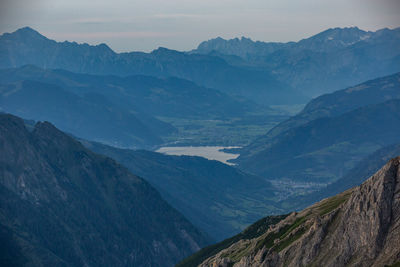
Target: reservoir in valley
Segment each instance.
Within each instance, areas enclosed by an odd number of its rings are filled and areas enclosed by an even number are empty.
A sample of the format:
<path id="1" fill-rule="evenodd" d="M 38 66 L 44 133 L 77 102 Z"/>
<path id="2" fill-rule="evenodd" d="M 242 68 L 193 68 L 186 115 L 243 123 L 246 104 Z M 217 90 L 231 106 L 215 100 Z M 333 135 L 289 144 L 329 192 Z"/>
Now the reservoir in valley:
<path id="1" fill-rule="evenodd" d="M 240 148 L 236 146 L 225 147 L 221 146 L 183 146 L 181 147 L 163 147 L 159 148 L 156 152 L 163 153 L 169 155 L 177 155 L 198 156 L 206 158 L 210 160 L 216 160 L 224 163 L 230 165 L 235 165 L 226 161 L 237 158 L 239 154 L 228 153 L 221 150 L 225 149 Z"/>

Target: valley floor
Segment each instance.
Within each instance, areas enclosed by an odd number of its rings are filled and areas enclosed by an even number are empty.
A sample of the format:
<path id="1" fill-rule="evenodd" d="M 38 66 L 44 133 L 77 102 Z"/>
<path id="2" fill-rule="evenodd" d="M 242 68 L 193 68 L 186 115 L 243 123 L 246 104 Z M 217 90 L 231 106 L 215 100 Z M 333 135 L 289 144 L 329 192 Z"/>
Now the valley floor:
<path id="1" fill-rule="evenodd" d="M 178 129 L 178 131 L 162 138 L 166 141 L 163 146 L 245 146 L 255 138 L 263 134 L 282 121 L 289 117 L 289 113 L 285 112 L 280 115 L 262 114 L 257 114 L 253 116 L 247 116 L 239 118 L 223 119 L 188 119 L 168 117 L 157 117 L 161 120 L 171 124 Z"/>

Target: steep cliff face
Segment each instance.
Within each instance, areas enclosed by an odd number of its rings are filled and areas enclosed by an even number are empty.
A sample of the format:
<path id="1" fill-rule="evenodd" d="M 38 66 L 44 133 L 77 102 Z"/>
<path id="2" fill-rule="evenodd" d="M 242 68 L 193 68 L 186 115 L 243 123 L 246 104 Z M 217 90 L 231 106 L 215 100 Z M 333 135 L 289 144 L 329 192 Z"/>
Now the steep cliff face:
<path id="1" fill-rule="evenodd" d="M 242 240 L 204 261 L 200 266 L 232 266 L 236 267 L 253 266 L 373 266 L 391 265 L 400 261 L 400 157 L 391 160 L 374 175 L 360 186 L 346 191 L 331 198 L 326 199 L 298 213 L 294 213 L 272 227 L 262 235 L 254 239 L 248 240 Z"/>
<path id="2" fill-rule="evenodd" d="M 180 214 L 163 200 L 156 190 L 145 181 L 134 175 L 110 158 L 96 154 L 85 148 L 77 141 L 57 129 L 49 123 L 38 123 L 28 130 L 21 119 L 10 115 L 0 115 L 0 266 L 172 266 L 181 259 L 197 250 L 206 243 L 205 238 Z"/>

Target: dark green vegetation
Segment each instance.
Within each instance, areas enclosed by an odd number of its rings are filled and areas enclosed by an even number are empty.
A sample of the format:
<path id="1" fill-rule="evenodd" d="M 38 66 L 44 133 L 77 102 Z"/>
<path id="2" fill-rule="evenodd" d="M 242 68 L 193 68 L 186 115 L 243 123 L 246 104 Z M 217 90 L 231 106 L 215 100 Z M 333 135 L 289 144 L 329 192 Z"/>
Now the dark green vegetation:
<path id="1" fill-rule="evenodd" d="M 348 191 L 325 200 L 296 216 L 292 222 L 284 224 L 277 230 L 268 232 L 269 228 L 260 229 L 254 237 L 255 241 L 254 247 L 249 244 L 241 246 L 237 249 L 233 249 L 221 255 L 221 257 L 230 259 L 231 263 L 239 262 L 243 257 L 247 257 L 251 254 L 255 255 L 259 251 L 264 248 L 269 249 L 269 254 L 271 251 L 280 252 L 289 246 L 304 235 L 310 228 L 310 220 L 312 221 L 317 216 L 323 216 L 337 209 L 342 204 L 348 200 L 352 192 Z M 274 223 L 269 224 L 271 227 L 287 217 L 287 214 Z M 254 229 L 257 225 L 257 223 L 251 226 L 247 229 Z M 250 238 L 241 237 L 236 242 Z M 217 251 L 209 256 L 213 256 L 220 251 Z M 269 218 L 267 217 L 259 221 L 262 221 Z M 195 255 L 202 251 L 198 251 Z M 190 257 L 183 261 L 190 259 Z"/>
<path id="2" fill-rule="evenodd" d="M 278 240 L 282 240 L 287 236 L 295 229 L 305 222 L 306 218 L 305 217 L 301 217 L 296 219 L 296 221 L 291 224 L 286 225 L 280 229 L 277 233 L 273 232 L 267 235 L 266 237 L 259 240 L 258 241 L 256 245 L 256 252 L 264 247 L 268 248 L 272 248 L 275 247 L 275 240 L 280 239 Z M 239 261 L 241 257 L 235 257 L 235 261 Z M 282 245 L 279 242 L 278 246 L 280 245 L 284 247 L 287 244 Z"/>
<path id="3" fill-rule="evenodd" d="M 0 223 L 1 265 L 8 264 L 12 266 L 24 264 L 34 266 L 170 266 L 204 246 L 208 241 L 183 216 L 165 202 L 154 188 L 144 180 L 134 175 L 110 158 L 96 154 L 85 148 L 81 144 L 46 122 L 37 124 L 27 130 L 22 119 L 9 115 L 0 115 Z"/>
<path id="4" fill-rule="evenodd" d="M 389 266 L 390 265 L 385 265 L 385 267 L 400 267 L 400 262 L 396 262 L 398 263 L 395 263 Z"/>
<path id="5" fill-rule="evenodd" d="M 339 28 L 329 29 L 313 36 L 296 42 L 282 43 L 276 43 L 254 42 L 247 38 L 227 40 L 219 38 L 201 43 L 197 49 L 191 52 L 207 55 L 216 55 L 222 57 L 232 65 L 257 67 L 273 71 L 278 80 L 288 83 L 294 88 L 308 95 L 314 96 L 329 92 L 368 80 L 400 71 L 400 28 L 379 30 L 375 32 L 367 32 L 355 27 L 351 28 Z"/>
<path id="6" fill-rule="evenodd" d="M 327 183 L 337 180 L 353 167 L 364 157 L 383 147 L 400 141 L 399 133 L 399 123 L 400 73 L 364 83 L 357 86 L 319 97 L 309 103 L 302 112 L 277 126 L 245 148 L 241 149 L 241 155 L 237 160 L 240 168 L 271 179 L 277 179 L 286 178 L 297 181 L 315 181 Z"/>
<path id="7" fill-rule="evenodd" d="M 179 263 L 176 267 L 193 266 L 197 266 L 194 264 L 199 264 L 208 258 L 217 254 L 223 250 L 240 241 L 254 239 L 258 239 L 254 247 L 249 244 L 240 246 L 239 248 L 229 250 L 221 254 L 221 257 L 229 259 L 231 266 L 235 263 L 240 261 L 243 257 L 247 257 L 251 254 L 255 254 L 263 248 L 272 249 L 270 250 L 279 252 L 301 237 L 308 229 L 309 227 L 304 224 L 308 218 L 306 216 L 297 218 L 293 223 L 284 225 L 276 232 L 270 232 L 269 234 L 265 235 L 270 228 L 288 216 L 286 215 L 267 217 L 262 219 L 250 226 L 243 232 L 235 236 L 220 243 L 205 248 Z"/>
<path id="8" fill-rule="evenodd" d="M 351 192 L 344 192 L 344 193 L 331 197 L 327 200 L 322 202 L 317 208 L 318 213 L 321 217 L 322 216 L 326 214 L 329 213 L 334 210 L 347 200 L 349 197 Z"/>
<path id="9" fill-rule="evenodd" d="M 232 237 L 213 245 L 204 248 L 184 260 L 175 266 L 178 267 L 187 267 L 196 266 L 211 256 L 216 254 L 242 239 L 252 239 L 258 237 L 264 233 L 268 230 L 270 226 L 274 225 L 288 216 L 286 215 L 281 215 L 277 216 L 269 216 L 259 220 L 247 228 L 242 232 Z"/>
<path id="10" fill-rule="evenodd" d="M 83 142 L 89 149 L 108 156 L 116 160 L 125 166 L 132 172 L 142 177 L 153 185 L 170 204 L 183 214 L 196 226 L 218 241 L 238 233 L 251 223 L 268 214 L 282 212 L 274 206 L 274 201 L 277 190 L 268 182 L 256 176 L 250 175 L 228 165 L 198 157 L 180 156 L 170 156 L 142 150 L 138 151 L 119 149 L 95 143 Z"/>
<path id="11" fill-rule="evenodd" d="M 252 140 L 268 131 L 280 122 L 288 118 L 288 115 L 280 114 L 276 111 L 266 111 L 252 114 L 243 114 L 239 117 L 210 119 L 193 119 L 165 117 L 160 117 L 158 118 L 173 125 L 178 130 L 163 138 L 165 147 L 169 145 L 176 146 L 244 146 L 249 144 Z"/>
<path id="12" fill-rule="evenodd" d="M 162 48 L 157 49 L 150 53 L 135 52 L 127 53 L 116 53 L 104 44 L 93 46 L 68 42 L 58 43 L 43 36 L 29 28 L 23 28 L 13 33 L 0 35 L 0 68 L 12 68 L 30 64 L 45 68 L 62 69 L 78 73 L 84 73 L 104 75 L 117 75 L 121 76 L 134 75 L 146 75 L 158 77 L 176 77 L 192 81 L 199 85 L 211 88 L 215 88 L 225 93 L 245 96 L 249 99 L 256 101 L 262 104 L 284 104 L 303 103 L 307 98 L 300 93 L 284 83 L 278 81 L 270 72 L 265 70 L 231 65 L 219 57 L 210 55 L 190 54 Z"/>

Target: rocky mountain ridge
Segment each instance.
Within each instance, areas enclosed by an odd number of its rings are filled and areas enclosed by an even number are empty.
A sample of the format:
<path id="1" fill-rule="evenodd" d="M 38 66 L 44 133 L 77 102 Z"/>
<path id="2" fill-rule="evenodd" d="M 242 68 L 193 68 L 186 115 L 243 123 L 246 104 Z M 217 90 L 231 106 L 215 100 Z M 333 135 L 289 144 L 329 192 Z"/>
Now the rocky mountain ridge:
<path id="1" fill-rule="evenodd" d="M 400 237 L 400 156 L 391 160 L 377 172 L 360 186 L 348 190 L 340 194 L 322 201 L 298 213 L 295 212 L 275 225 L 270 227 L 265 233 L 254 239 L 243 239 L 204 261 L 200 266 L 205 267 L 213 266 L 228 267 L 226 266 L 242 267 L 255 266 L 259 267 L 276 266 L 383 266 L 395 264 L 400 262 L 400 245 L 398 241 Z"/>
<path id="2" fill-rule="evenodd" d="M 282 43 L 253 41 L 247 38 L 226 40 L 218 38 L 201 43 L 197 49 L 190 52 L 206 55 L 218 55 L 233 65 L 239 65 L 261 67 L 274 73 L 279 81 L 284 81 L 294 88 L 308 95 L 313 97 L 374 78 L 394 73 L 399 71 L 400 48 L 400 28 L 389 29 L 385 28 L 374 32 L 362 30 L 356 27 L 349 28 L 331 28 L 305 39 L 295 42 Z"/>
<path id="3" fill-rule="evenodd" d="M 357 27 L 351 27 L 347 28 L 331 28 L 312 36 L 308 38 L 305 38 L 297 42 L 272 42 L 254 41 L 249 38 L 244 37 L 231 39 L 227 40 L 220 37 L 201 42 L 197 48 L 191 52 L 195 53 L 206 54 L 215 51 L 227 55 L 233 55 L 238 56 L 246 60 L 253 60 L 257 56 L 261 57 L 269 55 L 276 51 L 283 49 L 294 49 L 298 50 L 303 49 L 308 49 L 317 52 L 329 51 L 339 49 L 356 43 L 360 41 L 365 40 L 379 34 L 379 32 L 384 31 L 384 29 L 374 32 L 361 30 Z"/>

